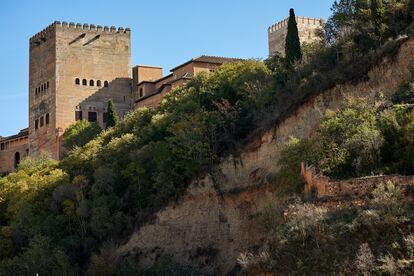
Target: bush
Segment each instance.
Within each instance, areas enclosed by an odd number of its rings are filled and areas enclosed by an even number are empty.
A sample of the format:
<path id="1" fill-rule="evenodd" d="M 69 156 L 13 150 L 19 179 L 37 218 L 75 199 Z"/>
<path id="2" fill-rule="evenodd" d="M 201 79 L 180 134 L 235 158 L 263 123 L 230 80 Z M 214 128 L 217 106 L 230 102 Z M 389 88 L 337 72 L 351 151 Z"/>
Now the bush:
<path id="1" fill-rule="evenodd" d="M 97 135 L 101 132 L 101 128 L 99 126 L 96 122 L 91 123 L 85 120 L 80 120 L 67 128 L 63 136 L 64 141 L 64 145 L 67 150 L 70 150 L 76 147 L 81 147 L 87 144 L 88 142 L 97 137 Z"/>

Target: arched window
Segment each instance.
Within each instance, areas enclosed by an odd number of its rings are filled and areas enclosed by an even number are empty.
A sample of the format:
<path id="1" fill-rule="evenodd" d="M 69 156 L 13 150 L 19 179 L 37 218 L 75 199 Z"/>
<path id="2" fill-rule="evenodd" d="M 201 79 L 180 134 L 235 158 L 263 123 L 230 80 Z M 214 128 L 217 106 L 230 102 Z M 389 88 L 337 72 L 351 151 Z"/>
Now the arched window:
<path id="1" fill-rule="evenodd" d="M 89 86 L 94 86 L 94 80 L 90 80 L 89 82 Z"/>
<path id="2" fill-rule="evenodd" d="M 82 85 L 86 86 L 87 84 L 87 80 L 85 79 L 82 80 Z"/>
<path id="3" fill-rule="evenodd" d="M 78 78 L 75 79 L 75 84 L 78 85 L 80 85 L 80 79 Z"/>
<path id="4" fill-rule="evenodd" d="M 100 87 L 101 87 L 101 81 L 99 80 L 97 80 L 97 86 Z"/>
<path id="5" fill-rule="evenodd" d="M 50 88 L 49 87 L 49 81 L 47 81 L 46 85 L 46 89 Z"/>
<path id="6" fill-rule="evenodd" d="M 104 87 L 108 87 L 109 85 L 108 81 L 104 81 Z"/>
<path id="7" fill-rule="evenodd" d="M 18 152 L 15 153 L 14 164 L 14 166 L 16 169 L 19 164 L 20 162 L 20 153 Z"/>
<path id="8" fill-rule="evenodd" d="M 38 88 L 35 88 L 35 94 L 36 96 L 38 92 Z"/>
<path id="9" fill-rule="evenodd" d="M 43 92 L 44 88 L 43 83 L 41 86 L 41 92 Z"/>

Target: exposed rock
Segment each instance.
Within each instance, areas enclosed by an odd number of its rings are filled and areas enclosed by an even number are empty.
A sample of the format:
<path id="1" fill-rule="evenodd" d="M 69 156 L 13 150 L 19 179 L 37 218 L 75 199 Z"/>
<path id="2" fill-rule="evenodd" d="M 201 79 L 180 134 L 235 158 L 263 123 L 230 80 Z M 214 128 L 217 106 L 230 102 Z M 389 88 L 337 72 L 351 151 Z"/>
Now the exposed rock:
<path id="1" fill-rule="evenodd" d="M 166 255 L 184 264 L 190 264 L 212 274 L 224 274 L 235 270 L 236 260 L 239 254 L 260 244 L 263 235 L 254 218 L 264 207 L 276 200 L 277 196 L 266 180 L 268 175 L 278 170 L 277 164 L 281 150 L 290 137 L 305 138 L 319 125 L 327 109 L 336 110 L 343 106 L 347 97 L 353 96 L 365 97 L 371 102 L 381 94 L 388 97 L 404 82 L 412 77 L 410 69 L 414 61 L 414 39 L 410 39 L 402 45 L 394 61 L 386 61 L 369 72 L 367 80 L 355 85 L 349 84 L 339 85 L 310 99 L 285 120 L 247 145 L 239 157 L 229 156 L 218 165 L 213 175 L 206 176 L 202 181 L 192 183 L 183 197 L 177 202 L 157 213 L 155 221 L 145 225 L 132 235 L 129 241 L 119 248 L 119 254 L 140 253 L 142 264 L 151 264 L 161 255 Z"/>

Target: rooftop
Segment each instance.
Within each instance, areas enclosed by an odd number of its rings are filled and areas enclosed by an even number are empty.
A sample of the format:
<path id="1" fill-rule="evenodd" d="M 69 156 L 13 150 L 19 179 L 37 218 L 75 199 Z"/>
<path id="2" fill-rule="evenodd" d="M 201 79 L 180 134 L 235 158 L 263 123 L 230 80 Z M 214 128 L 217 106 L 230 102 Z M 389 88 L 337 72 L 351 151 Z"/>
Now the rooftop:
<path id="1" fill-rule="evenodd" d="M 236 62 L 241 61 L 244 59 L 236 58 L 231 58 L 227 57 L 215 56 L 201 55 L 201 56 L 194 58 L 170 70 L 171 72 L 188 64 L 192 62 L 201 62 L 208 63 L 219 64 L 231 62 Z"/>

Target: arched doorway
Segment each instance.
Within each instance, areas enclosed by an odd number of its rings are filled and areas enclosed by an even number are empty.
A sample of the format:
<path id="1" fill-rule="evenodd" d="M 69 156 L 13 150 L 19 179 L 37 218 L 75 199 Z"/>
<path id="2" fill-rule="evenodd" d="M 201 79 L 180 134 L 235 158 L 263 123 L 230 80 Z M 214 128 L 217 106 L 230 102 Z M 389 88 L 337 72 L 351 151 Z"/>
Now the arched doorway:
<path id="1" fill-rule="evenodd" d="M 16 169 L 19 164 L 20 162 L 20 153 L 18 152 L 15 153 L 14 164 L 14 166 Z"/>

